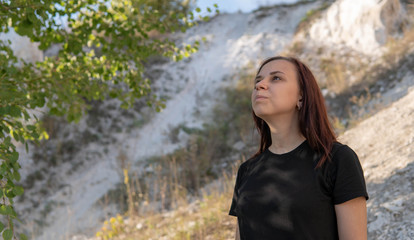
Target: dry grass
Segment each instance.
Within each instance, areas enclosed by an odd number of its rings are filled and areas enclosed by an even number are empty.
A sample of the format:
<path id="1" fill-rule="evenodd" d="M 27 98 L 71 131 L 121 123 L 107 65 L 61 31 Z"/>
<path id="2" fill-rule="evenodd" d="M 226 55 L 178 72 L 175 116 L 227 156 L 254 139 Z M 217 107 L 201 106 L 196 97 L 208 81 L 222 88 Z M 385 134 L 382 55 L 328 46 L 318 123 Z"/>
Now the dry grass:
<path id="1" fill-rule="evenodd" d="M 253 135 L 252 137 L 253 124 L 245 124 L 252 119 L 249 111 L 251 86 L 253 77 L 249 74 L 241 74 L 231 80 L 238 83 L 223 89 L 224 100 L 212 109 L 211 115 L 203 116 L 208 122 L 203 129 L 195 129 L 180 125 L 171 131 L 170 140 L 174 141 L 178 132 L 182 131 L 189 135 L 189 140 L 186 146 L 167 155 L 154 157 L 143 162 L 138 168 L 143 171 L 138 172 L 129 168 L 129 161 L 121 151 L 118 157 L 119 169 L 123 174 L 124 182 L 108 196 L 112 202 L 127 207 L 121 210 L 125 215 L 112 218 L 105 222 L 94 239 L 104 240 L 109 239 L 178 239 L 192 239 L 196 240 L 207 239 L 234 239 L 234 234 L 236 219 L 228 215 L 232 197 L 236 170 L 241 161 L 237 161 L 237 156 L 243 159 L 253 153 L 252 149 Z M 240 150 L 232 148 L 235 143 L 243 143 L 244 147 Z"/>
<path id="2" fill-rule="evenodd" d="M 143 240 L 149 240 L 153 239 L 162 240 L 182 240 L 186 239 L 197 240 L 205 240 L 210 239 L 219 240 L 234 239 L 234 234 L 236 219 L 228 214 L 233 192 L 234 176 L 234 171 L 231 177 L 225 173 L 216 183 L 214 187 L 212 187 L 199 198 L 189 203 L 182 202 L 175 210 L 169 211 L 162 213 L 149 213 L 141 216 L 137 216 L 130 218 L 124 218 L 120 216 L 111 219 L 105 223 L 94 239 L 117 239 L 122 240 L 126 239 Z"/>

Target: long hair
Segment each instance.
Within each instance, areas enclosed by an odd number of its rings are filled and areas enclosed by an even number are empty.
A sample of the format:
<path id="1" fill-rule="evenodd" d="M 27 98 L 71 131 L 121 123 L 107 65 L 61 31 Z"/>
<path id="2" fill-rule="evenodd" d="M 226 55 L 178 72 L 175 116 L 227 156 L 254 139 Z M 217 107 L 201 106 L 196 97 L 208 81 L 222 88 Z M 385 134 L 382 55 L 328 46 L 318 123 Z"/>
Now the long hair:
<path id="1" fill-rule="evenodd" d="M 299 84 L 302 95 L 302 106 L 299 110 L 299 128 L 301 133 L 307 140 L 312 149 L 321 154 L 321 156 L 315 168 L 321 167 L 326 161 L 330 159 L 330 152 L 335 141 L 336 143 L 336 137 L 328 118 L 324 99 L 313 74 L 307 66 L 296 58 L 290 57 L 275 56 L 267 59 L 260 65 L 256 75 L 258 74 L 265 64 L 275 60 L 283 60 L 291 62 L 296 67 Z M 252 113 L 255 125 L 261 137 L 260 146 L 258 150 L 253 157 L 257 156 L 265 151 L 272 143 L 270 129 L 268 125 L 264 120 L 257 116 L 252 109 Z"/>

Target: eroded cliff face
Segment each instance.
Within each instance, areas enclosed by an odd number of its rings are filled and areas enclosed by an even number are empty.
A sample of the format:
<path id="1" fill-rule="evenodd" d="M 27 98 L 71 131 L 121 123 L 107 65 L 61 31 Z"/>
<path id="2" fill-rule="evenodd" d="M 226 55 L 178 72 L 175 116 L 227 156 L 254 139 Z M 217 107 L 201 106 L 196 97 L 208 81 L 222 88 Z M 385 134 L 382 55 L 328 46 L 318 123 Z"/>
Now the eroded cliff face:
<path id="1" fill-rule="evenodd" d="M 171 129 L 181 124 L 190 127 L 201 127 L 205 119 L 196 116 L 195 112 L 207 113 L 215 103 L 216 99 L 222 99 L 218 90 L 226 86 L 236 86 L 229 78 L 250 64 L 256 65 L 263 59 L 282 52 L 289 44 L 295 33 L 296 27 L 306 12 L 319 6 L 320 1 L 289 6 L 269 8 L 250 13 L 223 14 L 215 17 L 211 20 L 175 37 L 185 42 L 206 37 L 206 42 L 202 44 L 199 52 L 180 62 L 161 62 L 152 64 L 148 70 L 153 79 L 152 87 L 157 94 L 168 98 L 165 109 L 160 113 L 152 113 L 148 110 L 137 112 L 121 112 L 118 102 L 110 101 L 94 106 L 93 114 L 81 120 L 78 125 L 67 125 L 56 122 L 56 139 L 44 144 L 50 144 L 39 151 L 35 150 L 27 155 L 21 147 L 22 172 L 27 174 L 21 178 L 29 176 L 33 182 L 27 183 L 32 187 L 25 191 L 25 198 L 16 206 L 22 214 L 29 231 L 36 231 L 37 239 L 59 239 L 77 233 L 93 235 L 104 219 L 117 213 L 115 206 L 102 206 L 102 197 L 122 181 L 122 171 L 117 160 L 121 152 L 133 168 L 138 162 L 155 155 L 167 154 L 186 144 L 187 137 L 185 133 L 180 133 L 178 142 L 171 142 L 168 136 Z M 141 120 L 151 116 L 139 127 L 133 127 L 137 119 Z M 48 166 L 48 160 L 54 161 L 54 166 Z M 137 172 L 141 169 L 131 169 Z"/>
<path id="2" fill-rule="evenodd" d="M 378 81 L 382 88 L 389 88 L 389 81 L 384 79 L 378 79 L 381 74 L 399 65 L 401 60 L 411 54 L 413 38 L 410 30 L 413 24 L 413 7 L 406 3 L 394 0 L 385 0 L 381 1 L 371 0 L 363 1 L 339 0 L 329 4 L 323 3 L 320 8 L 307 14 L 306 20 L 301 22 L 293 39 L 289 52 L 303 59 L 313 69 L 325 96 L 333 98 L 346 92 L 351 88 L 358 91 L 368 87 Z"/>
<path id="3" fill-rule="evenodd" d="M 309 29 L 304 30 L 302 37 L 308 39 L 316 46 L 320 44 L 335 50 L 347 49 L 353 50 L 366 55 L 378 57 L 383 53 L 383 48 L 390 36 L 397 36 L 402 33 L 402 29 L 406 23 L 406 12 L 399 0 L 366 0 L 362 1 L 348 0 L 340 0 L 333 3 L 326 11 L 321 14 L 321 17 L 313 22 Z"/>
<path id="4" fill-rule="evenodd" d="M 114 215 L 118 210 L 113 206 L 102 207 L 99 202 L 102 196 L 122 181 L 117 159 L 122 151 L 132 164 L 154 155 L 170 153 L 184 144 L 188 137 L 183 133 L 179 136 L 180 142 L 168 141 L 168 133 L 172 127 L 183 124 L 189 127 L 201 127 L 205 119 L 201 119 L 193 113 L 209 111 L 216 99 L 222 99 L 217 94 L 220 88 L 234 84 L 226 80 L 248 65 L 256 66 L 262 59 L 283 53 L 295 54 L 307 62 L 318 77 L 326 96 L 331 96 L 330 101 L 335 101 L 336 84 L 343 84 L 341 91 L 373 73 L 375 64 L 385 64 L 382 59 L 386 51 L 389 38 L 403 38 L 405 33 L 401 30 L 409 25 L 405 7 L 398 0 L 339 0 L 322 8 L 324 1 L 265 8 L 249 13 L 224 14 L 214 17 L 210 22 L 204 23 L 177 37 L 184 41 L 206 37 L 207 41 L 200 47 L 200 52 L 181 62 L 166 62 L 154 63 L 149 70 L 154 78 L 153 87 L 159 95 L 165 96 L 169 99 L 163 112 L 154 114 L 147 109 L 142 111 L 120 112 L 118 102 L 106 102 L 94 109 L 94 115 L 81 120 L 80 125 L 67 125 L 57 122 L 56 137 L 42 153 L 44 158 L 63 157 L 52 167 L 31 153 L 26 154 L 22 146 L 21 151 L 22 173 L 23 182 L 28 176 L 35 177 L 41 175 L 41 179 L 34 179 L 24 198 L 16 206 L 23 215 L 28 231 L 39 230 L 37 239 L 65 239 L 75 234 L 92 235 L 101 224 L 101 220 Z M 372 191 L 369 207 L 369 232 L 384 239 L 394 233 L 390 230 L 380 236 L 380 228 L 392 228 L 388 221 L 396 220 L 395 216 L 383 208 L 382 201 L 392 202 L 394 192 L 385 200 L 379 194 L 382 190 L 392 192 L 393 181 L 408 182 L 404 186 L 408 191 L 412 187 L 404 169 L 413 162 L 412 152 L 404 152 L 404 164 L 393 164 L 399 168 L 378 169 L 387 160 L 378 158 L 387 154 L 374 155 L 381 147 L 387 153 L 387 144 L 377 142 L 374 128 L 368 139 L 364 137 L 364 126 L 351 133 L 345 134 L 344 141 L 362 153 L 361 158 L 366 169 L 369 191 Z M 389 97 L 389 102 L 395 101 L 409 93 L 409 89 L 414 83 L 410 68 L 414 52 L 414 42 L 408 42 L 404 55 L 407 61 L 394 69 L 402 74 L 387 75 L 386 81 L 392 84 L 382 84 L 378 104 L 383 96 Z M 391 134 L 393 127 L 392 120 L 379 121 L 386 115 L 396 113 L 387 111 L 375 120 L 391 131 L 382 137 L 392 143 L 399 137 Z M 310 11 L 319 12 L 317 17 L 309 19 L 303 28 L 296 28 Z M 404 134 L 404 121 L 408 122 L 412 114 L 407 110 L 399 127 L 399 134 Z M 410 224 L 402 210 L 398 210 L 398 216 L 403 216 L 404 227 Z M 376 177 L 376 170 L 388 171 L 381 180 Z M 405 202 L 413 198 L 407 195 L 402 198 L 401 206 L 412 206 Z M 405 147 L 411 147 L 410 143 L 411 131 L 403 141 Z M 342 77 L 341 82 L 331 81 L 333 77 Z M 401 108 L 410 100 L 404 100 L 397 109 Z M 371 128 L 372 121 L 364 124 L 365 128 Z M 135 128 L 137 119 L 143 123 Z M 301 42 L 300 50 L 293 46 Z M 364 147 L 369 142 L 369 153 Z M 384 185 L 378 185 L 377 181 L 384 181 Z M 339 75 L 329 75 L 330 70 Z M 128 130 L 118 131 L 126 126 Z M 380 211 L 383 217 L 377 216 Z M 364 139 L 360 142 L 354 139 Z M 39 219 L 45 220 L 39 224 Z"/>

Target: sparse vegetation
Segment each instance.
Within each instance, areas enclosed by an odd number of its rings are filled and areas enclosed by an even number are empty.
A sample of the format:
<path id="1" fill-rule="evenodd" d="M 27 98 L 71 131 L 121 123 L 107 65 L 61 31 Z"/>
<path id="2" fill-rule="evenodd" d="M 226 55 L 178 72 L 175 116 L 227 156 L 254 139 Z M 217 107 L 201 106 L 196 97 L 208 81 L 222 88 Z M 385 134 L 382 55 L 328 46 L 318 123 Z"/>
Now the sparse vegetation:
<path id="1" fill-rule="evenodd" d="M 228 209 L 231 199 L 233 179 L 231 177 L 237 164 L 243 156 L 250 156 L 253 152 L 256 144 L 253 140 L 253 124 L 250 113 L 250 97 L 252 74 L 242 74 L 237 76 L 233 76 L 231 80 L 239 79 L 238 83 L 222 90 L 224 98 L 221 104 L 215 106 L 210 116 L 199 116 L 207 121 L 202 128 L 189 127 L 184 124 L 172 126 L 169 135 L 171 142 L 176 143 L 180 134 L 187 136 L 189 140 L 186 146 L 167 155 L 152 157 L 140 165 L 128 168 L 127 175 L 129 187 L 124 183 L 120 183 L 117 188 L 111 191 L 103 198 L 102 202 L 119 204 L 120 211 L 124 215 L 111 218 L 95 236 L 99 239 L 233 239 L 235 222 L 233 218 L 227 216 Z M 339 134 L 369 115 L 364 108 L 373 98 L 379 97 L 374 90 L 377 83 L 386 76 L 391 76 L 393 69 L 385 70 L 381 73 L 366 75 L 372 80 L 357 83 L 350 90 L 347 85 L 336 86 L 347 81 L 345 66 L 326 57 L 320 61 L 326 65 L 322 69 L 333 76 L 340 75 L 338 82 L 329 82 L 334 87 L 338 87 L 335 98 L 327 97 L 328 106 L 334 102 L 339 106 L 331 105 L 331 119 L 336 130 Z M 215 181 L 220 181 L 221 188 L 211 188 L 209 193 L 199 191 Z M 242 142 L 246 150 L 240 151 L 234 148 L 235 142 Z M 411 62 L 404 58 L 406 62 L 410 67 Z M 139 172 L 132 169 L 146 169 Z M 363 67 L 360 71 L 367 72 Z"/>
<path id="2" fill-rule="evenodd" d="M 236 85 L 223 89 L 224 100 L 213 108 L 211 115 L 201 117 L 208 120 L 202 129 L 188 127 L 182 124 L 171 128 L 169 136 L 171 142 L 178 142 L 180 133 L 189 136 L 189 141 L 186 146 L 164 156 L 154 157 L 146 161 L 146 165 L 139 168 L 149 170 L 139 176 L 130 176 L 134 184 L 133 195 L 139 218 L 124 215 L 128 222 L 124 226 L 124 232 L 115 239 L 227 239 L 233 238 L 235 220 L 227 216 L 233 188 L 226 185 L 233 185 L 235 180 L 229 180 L 231 175 L 229 169 L 233 169 L 233 177 L 236 159 L 230 156 L 241 153 L 232 146 L 237 142 L 241 142 L 249 150 L 240 155 L 239 159 L 252 154 L 256 145 L 252 138 L 254 126 L 250 114 L 250 95 L 253 77 L 250 73 L 232 77 L 239 80 Z M 332 58 L 321 58 L 322 71 L 329 76 L 329 82 L 325 85 L 336 94 L 332 97 L 327 96 L 327 102 L 330 107 L 331 120 L 335 130 L 339 134 L 368 116 L 368 112 L 364 107 L 373 99 L 380 96 L 372 91 L 372 86 L 363 82 L 358 82 L 350 89 L 345 63 L 338 57 L 332 56 Z M 199 190 L 218 179 L 220 183 L 227 186 L 226 191 L 214 189 L 208 194 L 200 194 Z M 367 74 L 368 69 L 360 66 L 359 72 L 373 78 L 373 82 L 379 81 L 378 75 Z M 127 206 L 126 192 L 123 196 L 123 205 Z M 245 72 L 255 72 L 246 69 Z M 210 229 L 221 229 L 215 231 Z"/>
<path id="3" fill-rule="evenodd" d="M 120 173 L 124 180 L 102 198 L 99 204 L 117 204 L 120 214 L 106 221 L 96 235 L 96 239 L 196 239 L 234 239 L 235 218 L 227 216 L 233 188 L 235 171 L 245 156 L 249 156 L 255 151 L 256 143 L 250 111 L 250 94 L 253 76 L 249 74 L 250 70 L 246 69 L 244 73 L 225 80 L 236 83 L 222 90 L 223 99 L 212 110 L 211 114 L 197 113 L 205 122 L 202 128 L 190 127 L 183 123 L 171 127 L 168 137 L 172 143 L 179 143 L 181 135 L 189 139 L 186 145 L 169 154 L 149 158 L 133 167 L 121 149 L 118 157 Z M 399 80 L 404 69 L 414 69 L 414 60 L 413 53 L 403 54 L 413 41 L 409 34 L 400 39 L 393 39 L 389 44 L 390 49 L 389 54 L 384 56 L 385 62 L 390 64 L 385 69 L 383 63 L 370 67 L 352 56 L 343 56 L 326 53 L 324 48 L 320 47 L 309 53 L 309 60 L 322 71 L 318 73 L 325 78 L 325 82 L 319 84 L 333 94 L 326 97 L 330 110 L 332 123 L 337 133 L 343 132 L 371 114 L 372 109 L 366 107 L 374 99 L 381 97 L 380 87 L 389 88 Z M 105 133 L 102 126 L 107 119 L 114 132 L 126 131 L 124 124 L 114 121 L 100 104 L 96 103 L 96 108 L 91 109 L 91 117 L 86 120 L 87 130 L 77 133 L 82 137 L 83 144 L 98 142 L 108 144 L 112 143 L 111 133 Z M 46 154 L 50 149 L 41 150 L 35 158 L 38 163 L 45 161 L 53 166 L 58 166 L 70 154 L 77 151 L 79 142 L 61 141 L 54 149 L 51 156 Z M 26 177 L 26 184 L 31 187 L 38 181 L 52 182 L 51 178 L 43 178 L 47 169 L 43 168 Z M 127 129 L 142 126 L 152 118 L 147 115 L 138 118 L 129 112 L 122 111 L 119 116 L 136 119 Z M 291 49 L 299 55 L 306 51 L 303 42 L 295 42 Z M 306 21 L 317 16 L 318 11 L 308 12 Z M 57 203 L 49 203 L 42 209 L 50 211 Z M 52 120 L 48 123 L 55 134 L 59 133 Z M 41 188 L 39 194 L 48 195 L 49 188 Z M 356 81 L 350 85 L 350 73 L 346 70 L 350 70 Z M 108 110 L 113 111 L 118 107 L 108 104 Z M 73 171 L 80 166 L 74 163 Z M 39 226 L 46 223 L 38 221 Z M 400 66 L 405 66 L 402 72 Z M 108 153 L 108 147 L 103 152 Z M 379 106 L 377 110 L 385 106 Z"/>
<path id="4" fill-rule="evenodd" d="M 320 61 L 320 69 L 326 74 L 326 78 L 327 80 L 325 84 L 327 89 L 336 93 L 339 93 L 347 89 L 349 82 L 345 75 L 346 75 L 346 65 L 335 60 L 335 58 L 321 58 Z"/>
<path id="5" fill-rule="evenodd" d="M 212 110 L 211 114 L 199 117 L 207 120 L 203 128 L 192 128 L 182 124 L 171 128 L 169 136 L 171 142 L 177 142 L 179 133 L 187 135 L 189 140 L 186 146 L 178 149 L 171 154 L 153 157 L 140 164 L 138 168 L 147 170 L 141 171 L 139 175 L 130 169 L 127 177 L 129 181 L 130 192 L 126 191 L 126 184 L 119 184 L 117 188 L 109 192 L 102 200 L 110 198 L 109 203 L 117 203 L 125 207 L 121 212 L 131 212 L 131 206 L 144 222 L 139 223 L 143 228 L 130 230 L 129 236 L 141 236 L 137 239 L 161 239 L 162 235 L 168 239 L 204 239 L 211 234 L 211 229 L 226 229 L 227 233 L 223 235 L 218 230 L 210 239 L 226 239 L 233 234 L 234 224 L 231 217 L 226 217 L 231 198 L 232 190 L 234 182 L 230 179 L 240 161 L 236 160 L 252 155 L 256 147 L 255 135 L 253 133 L 254 125 L 251 118 L 250 97 L 253 75 L 245 68 L 243 73 L 231 77 L 229 87 L 222 89 L 224 98 Z M 214 181 L 218 181 L 221 189 L 211 189 L 208 194 L 199 191 Z M 184 209 L 188 206 L 197 206 L 197 214 L 186 214 L 181 210 L 171 213 L 173 209 Z M 170 219 L 165 217 L 170 213 L 181 215 Z M 243 147 L 235 148 L 234 143 L 240 143 Z M 100 230 L 99 236 L 104 239 L 103 230 Z M 127 214 L 132 222 L 135 216 Z M 128 237 L 124 238 L 119 235 L 119 239 L 128 239 Z M 127 224 L 124 229 L 131 228 Z M 171 231 L 174 227 L 178 231 Z M 134 204 L 130 204 L 131 198 Z M 200 200 L 191 201 L 195 198 Z"/>
<path id="6" fill-rule="evenodd" d="M 318 8 L 309 10 L 306 14 L 301 20 L 296 30 L 296 32 L 298 32 L 302 29 L 307 28 L 305 27 L 310 26 L 313 20 L 318 18 L 322 13 L 323 11 L 329 7 L 332 3 L 332 1 L 326 1 L 322 3 L 322 5 Z M 301 1 L 304 2 L 311 2 L 309 1 Z"/>
<path id="7" fill-rule="evenodd" d="M 138 240 L 157 239 L 171 239 L 176 240 L 189 239 L 193 240 L 214 239 L 234 239 L 235 218 L 228 216 L 228 211 L 233 189 L 234 178 L 230 177 L 235 175 L 236 168 L 233 166 L 233 171 L 228 174 L 224 173 L 218 181 L 218 185 L 209 188 L 209 194 L 206 190 L 197 200 L 190 202 L 182 202 L 172 210 L 164 212 L 152 212 L 136 217 L 122 217 L 118 215 L 116 218 L 112 218 L 104 223 L 102 228 L 96 234 L 96 239 L 134 239 Z"/>

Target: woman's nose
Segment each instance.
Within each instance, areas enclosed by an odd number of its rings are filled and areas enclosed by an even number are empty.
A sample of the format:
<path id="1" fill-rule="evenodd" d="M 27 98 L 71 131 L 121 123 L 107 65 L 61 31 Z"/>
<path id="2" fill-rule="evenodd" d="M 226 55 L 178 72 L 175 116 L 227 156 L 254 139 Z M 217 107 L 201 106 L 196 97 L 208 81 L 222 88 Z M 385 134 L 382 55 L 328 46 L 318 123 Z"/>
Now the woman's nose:
<path id="1" fill-rule="evenodd" d="M 266 89 L 267 88 L 267 84 L 265 83 L 265 79 L 263 79 L 256 83 L 256 87 L 255 85 L 256 90 L 262 89 Z"/>

